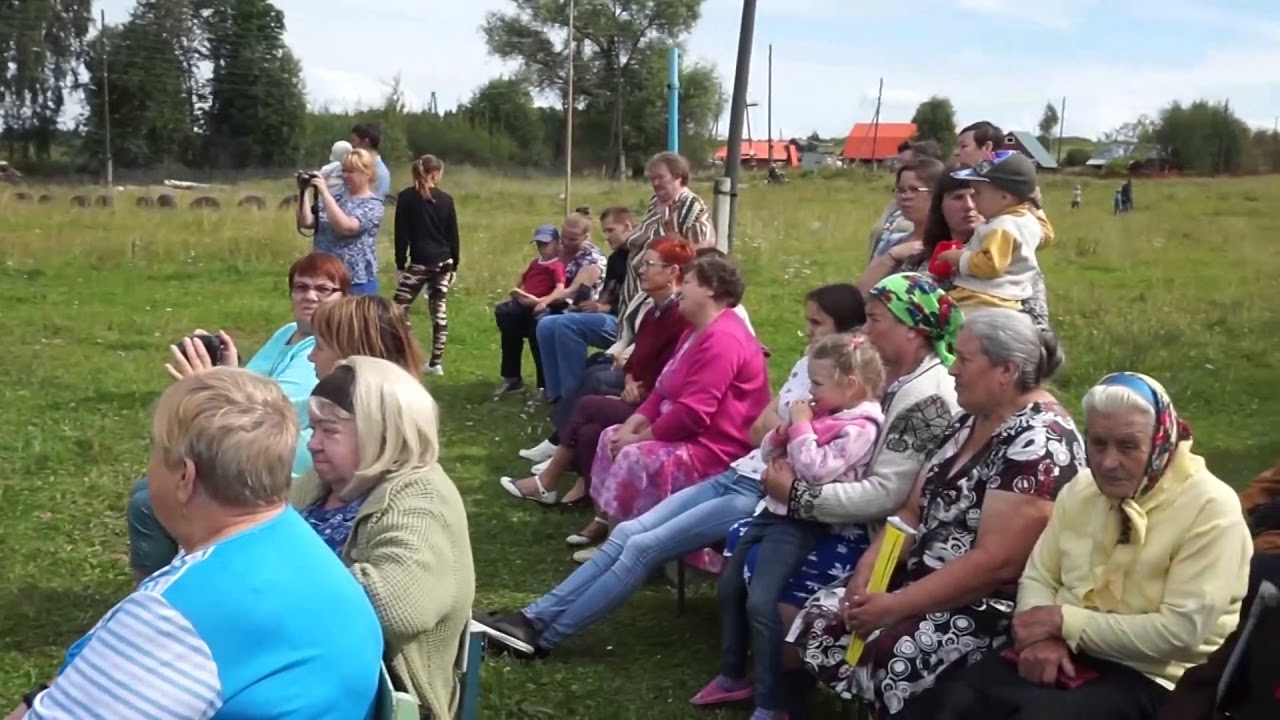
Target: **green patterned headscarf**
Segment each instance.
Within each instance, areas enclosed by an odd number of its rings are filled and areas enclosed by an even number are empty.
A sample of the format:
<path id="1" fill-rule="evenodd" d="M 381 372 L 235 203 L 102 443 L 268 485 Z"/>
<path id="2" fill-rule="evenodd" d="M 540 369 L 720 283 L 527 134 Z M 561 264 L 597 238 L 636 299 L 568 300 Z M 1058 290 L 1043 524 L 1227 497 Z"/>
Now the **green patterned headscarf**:
<path id="1" fill-rule="evenodd" d="M 963 314 L 952 298 L 940 289 L 932 279 L 919 273 L 899 273 L 888 277 L 876 284 L 869 293 L 871 299 L 882 301 L 897 319 L 929 340 L 935 353 L 946 367 L 950 367 L 955 358 L 955 343 L 957 335 L 963 324 Z"/>

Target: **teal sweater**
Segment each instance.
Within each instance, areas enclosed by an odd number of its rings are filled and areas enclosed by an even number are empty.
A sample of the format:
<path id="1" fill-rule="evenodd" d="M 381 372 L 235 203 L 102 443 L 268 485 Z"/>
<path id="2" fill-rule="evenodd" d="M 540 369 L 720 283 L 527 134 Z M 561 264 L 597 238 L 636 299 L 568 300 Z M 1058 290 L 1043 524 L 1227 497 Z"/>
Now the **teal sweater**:
<path id="1" fill-rule="evenodd" d="M 297 329 L 297 322 L 292 322 L 280 327 L 243 368 L 277 381 L 287 397 L 294 405 L 301 427 L 293 470 L 295 477 L 311 469 L 312 459 L 307 447 L 311 433 L 308 416 L 308 403 L 311 392 L 318 380 L 314 365 L 308 357 L 315 344 L 314 336 L 308 336 L 293 344 L 289 344 L 290 339 Z"/>

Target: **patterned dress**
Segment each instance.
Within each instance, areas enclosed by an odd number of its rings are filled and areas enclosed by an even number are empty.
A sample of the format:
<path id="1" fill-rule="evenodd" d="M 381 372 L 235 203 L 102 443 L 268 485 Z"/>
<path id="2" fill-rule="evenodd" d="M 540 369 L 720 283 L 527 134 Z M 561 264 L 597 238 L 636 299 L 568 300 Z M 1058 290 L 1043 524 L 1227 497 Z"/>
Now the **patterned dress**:
<path id="1" fill-rule="evenodd" d="M 330 253 L 340 258 L 349 271 L 353 285 L 377 280 L 376 241 L 384 216 L 385 208 L 382 198 L 372 195 L 363 197 L 349 198 L 344 195 L 337 195 L 334 200 L 342 211 L 359 222 L 359 230 L 355 235 L 341 237 L 337 235 L 329 221 L 326 209 L 322 203 L 317 221 L 317 230 L 313 239 L 313 250 Z"/>
<path id="2" fill-rule="evenodd" d="M 565 261 L 565 278 L 566 286 L 571 285 L 579 272 L 588 267 L 595 266 L 600 268 L 601 272 L 599 277 L 593 285 L 580 289 L 581 296 L 573 298 L 575 302 L 583 302 L 593 300 L 597 300 L 604 283 L 604 273 L 607 263 L 606 259 L 596 246 L 590 242 L 584 242 L 580 250 L 571 258 Z"/>
<path id="3" fill-rule="evenodd" d="M 325 508 L 327 497 L 322 497 L 311 505 L 302 509 L 300 514 L 334 552 L 340 555 L 348 539 L 353 522 L 364 500 L 363 496 L 335 508 Z"/>
<path id="4" fill-rule="evenodd" d="M 610 456 L 610 441 L 622 425 L 614 425 L 604 430 L 599 439 L 591 470 L 590 494 L 598 511 L 614 520 L 627 520 L 640 516 L 674 493 L 691 486 L 702 479 L 688 444 L 684 442 L 665 442 L 652 440 L 631 444 L 621 449 L 615 458 Z M 697 336 L 692 332 L 667 364 L 658 380 L 659 385 L 670 369 L 678 364 Z M 660 407 L 660 413 L 667 413 L 673 401 L 663 398 Z"/>
<path id="5" fill-rule="evenodd" d="M 850 667 L 844 660 L 850 637 L 839 611 L 846 580 L 841 580 L 809 599 L 787 638 L 799 646 L 806 666 L 844 699 L 859 697 L 874 704 L 877 717 L 891 717 L 901 712 L 908 701 L 1006 643 L 1016 598 L 1014 587 L 996 589 L 987 597 L 962 608 L 950 608 L 899 622 L 870 636 L 858 667 Z M 962 412 L 951 424 L 927 465 L 920 506 L 919 536 L 905 563 L 905 585 L 918 581 L 971 550 L 976 540 L 985 495 L 991 490 L 1031 495 L 1050 500 L 1085 467 L 1083 443 L 1069 414 L 1058 404 L 1035 402 L 1007 419 L 963 467 L 953 467 L 957 454 L 972 430 L 974 418 Z"/>

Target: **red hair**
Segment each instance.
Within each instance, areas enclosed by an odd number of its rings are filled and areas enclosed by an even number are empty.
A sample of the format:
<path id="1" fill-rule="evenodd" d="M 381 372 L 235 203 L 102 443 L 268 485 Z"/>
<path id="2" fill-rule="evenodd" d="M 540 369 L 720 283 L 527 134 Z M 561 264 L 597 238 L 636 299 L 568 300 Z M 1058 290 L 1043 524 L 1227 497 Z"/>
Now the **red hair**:
<path id="1" fill-rule="evenodd" d="M 351 286 L 351 279 L 350 274 L 342 260 L 333 254 L 318 251 L 307 254 L 293 263 L 288 272 L 288 282 L 291 290 L 296 276 L 300 275 L 308 277 L 325 279 L 337 286 L 344 295 L 349 294 Z"/>
<path id="2" fill-rule="evenodd" d="M 661 237 L 652 243 L 648 249 L 659 257 L 661 261 L 677 268 L 679 277 L 683 278 L 685 266 L 695 258 L 696 248 L 692 243 L 677 235 L 668 234 Z"/>

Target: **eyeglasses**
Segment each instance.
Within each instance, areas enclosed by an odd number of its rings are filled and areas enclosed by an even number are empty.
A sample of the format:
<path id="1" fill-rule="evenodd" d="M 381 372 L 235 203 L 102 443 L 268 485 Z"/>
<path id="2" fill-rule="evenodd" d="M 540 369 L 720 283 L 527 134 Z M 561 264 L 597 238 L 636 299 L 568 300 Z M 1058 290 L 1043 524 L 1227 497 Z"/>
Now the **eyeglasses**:
<path id="1" fill-rule="evenodd" d="M 313 285 L 302 283 L 294 283 L 291 288 L 292 294 L 300 296 L 304 296 L 308 293 L 314 291 L 319 298 L 326 298 L 339 291 L 339 288 L 329 285 Z"/>
<path id="2" fill-rule="evenodd" d="M 910 194 L 923 194 L 931 192 L 931 188 L 926 186 L 900 186 L 892 189 L 893 194 L 900 196 Z"/>
<path id="3" fill-rule="evenodd" d="M 654 260 L 646 260 L 641 264 L 641 269 L 647 270 L 659 267 L 669 267 L 673 264 Z"/>

